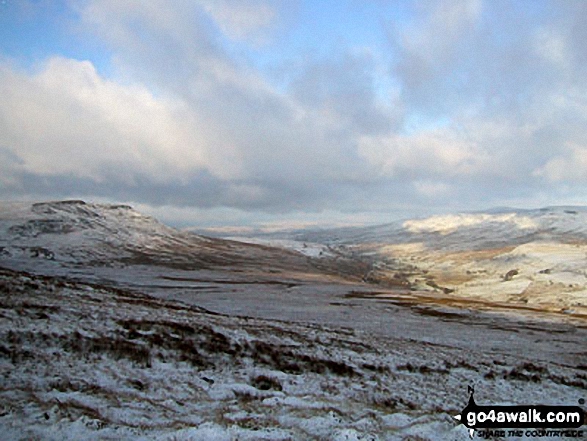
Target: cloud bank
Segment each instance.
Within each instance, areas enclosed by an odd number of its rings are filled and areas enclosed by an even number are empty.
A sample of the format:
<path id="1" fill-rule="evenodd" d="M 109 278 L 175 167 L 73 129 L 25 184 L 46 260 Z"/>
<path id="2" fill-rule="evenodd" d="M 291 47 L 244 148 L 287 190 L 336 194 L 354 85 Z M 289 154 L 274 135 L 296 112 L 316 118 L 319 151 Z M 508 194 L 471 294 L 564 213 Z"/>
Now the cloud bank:
<path id="1" fill-rule="evenodd" d="M 0 198 L 81 196 L 131 201 L 144 205 L 266 213 L 393 211 L 425 206 L 433 210 L 475 208 L 512 203 L 528 204 L 576 201 L 583 196 L 587 179 L 587 23 L 586 2 L 515 2 L 509 1 L 413 2 L 404 18 L 388 17 L 383 6 L 379 23 L 355 23 L 360 27 L 378 26 L 383 36 L 375 48 L 346 41 L 322 56 L 293 40 L 301 14 L 286 10 L 281 1 L 137 1 L 89 0 L 67 3 L 80 36 L 100 40 L 108 49 L 112 75 L 100 73 L 91 57 L 76 60 L 54 52 L 26 68 L 4 57 L 0 68 Z M 344 27 L 318 22 L 315 26 L 331 26 L 333 34 L 346 32 Z M 345 7 L 361 7 L 350 1 Z"/>

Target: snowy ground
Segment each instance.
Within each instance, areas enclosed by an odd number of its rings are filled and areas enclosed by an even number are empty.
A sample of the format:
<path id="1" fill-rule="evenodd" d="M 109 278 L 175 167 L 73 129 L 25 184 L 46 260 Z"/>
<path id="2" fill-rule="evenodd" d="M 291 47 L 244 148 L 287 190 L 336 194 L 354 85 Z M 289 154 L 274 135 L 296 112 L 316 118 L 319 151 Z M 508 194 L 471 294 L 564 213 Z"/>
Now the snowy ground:
<path id="1" fill-rule="evenodd" d="M 76 282 L 62 278 L 42 277 L 0 269 L 0 431 L 2 439 L 61 439 L 260 440 L 466 440 L 469 434 L 451 418 L 467 404 L 467 385 L 475 385 L 477 402 L 495 404 L 574 404 L 585 395 L 587 376 L 585 356 L 576 364 L 536 361 L 530 356 L 513 356 L 495 352 L 479 352 L 349 329 L 213 314 L 196 307 L 153 298 L 139 293 Z"/>
<path id="2" fill-rule="evenodd" d="M 238 236 L 227 236 L 225 239 L 254 244 L 263 245 L 271 247 L 282 248 L 295 251 L 305 256 L 318 258 L 321 257 L 333 257 L 337 254 L 336 251 L 326 245 L 286 239 L 270 239 L 254 237 Z"/>
<path id="3" fill-rule="evenodd" d="M 344 229 L 280 238 L 269 236 L 246 243 L 207 238 L 170 228 L 125 206 L 88 204 L 78 201 L 0 205 L 0 439 L 11 439 L 312 440 L 390 439 L 395 440 L 461 440 L 469 436 L 451 417 L 466 405 L 468 385 L 475 385 L 478 404 L 544 404 L 575 405 L 587 395 L 587 318 L 585 311 L 587 240 L 587 211 L 564 209 L 508 214 L 462 215 L 359 229 Z"/>
<path id="4" fill-rule="evenodd" d="M 443 251 L 427 249 L 420 244 L 398 245 L 388 245 L 380 248 L 377 253 L 380 262 L 392 258 L 393 263 L 379 265 L 378 278 L 403 279 L 415 290 L 445 292 L 457 298 L 507 304 L 513 307 L 525 306 L 539 310 L 564 313 L 573 316 L 587 318 L 587 240 L 580 243 L 564 243 L 548 241 L 535 241 L 521 245 L 472 251 Z"/>

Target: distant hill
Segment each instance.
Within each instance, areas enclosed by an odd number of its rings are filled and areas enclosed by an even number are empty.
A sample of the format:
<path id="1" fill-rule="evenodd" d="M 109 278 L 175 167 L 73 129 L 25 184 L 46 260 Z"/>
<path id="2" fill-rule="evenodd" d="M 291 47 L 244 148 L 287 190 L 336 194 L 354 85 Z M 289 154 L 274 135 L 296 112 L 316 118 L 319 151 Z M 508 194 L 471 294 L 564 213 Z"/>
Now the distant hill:
<path id="1" fill-rule="evenodd" d="M 149 216 L 144 215 L 125 205 L 94 204 L 76 200 L 32 203 L 9 202 L 0 204 L 0 262 L 21 269 L 53 268 L 57 266 L 73 267 L 123 267 L 131 265 L 151 265 L 182 270 L 224 270 L 255 271 L 265 273 L 280 271 L 307 273 L 345 273 L 350 277 L 359 277 L 364 268 L 340 259 L 336 263 L 323 259 L 313 259 L 302 253 L 284 249 L 201 236 L 169 227 Z"/>
<path id="2" fill-rule="evenodd" d="M 587 314 L 587 211 L 587 207 L 558 206 L 527 210 L 504 208 L 493 209 L 482 212 L 447 214 L 418 219 L 398 221 L 378 226 L 354 227 L 308 230 L 295 230 L 262 234 L 251 240 L 291 248 L 296 244 L 307 244 L 315 249 L 321 246 L 371 264 L 371 269 L 365 278 L 367 282 L 388 288 L 393 287 L 423 293 L 441 294 L 452 299 L 464 299 L 564 312 L 575 316 Z"/>
<path id="3" fill-rule="evenodd" d="M 403 286 L 412 290 L 442 293 L 455 297 L 527 306 L 579 315 L 587 315 L 587 207 L 564 207 L 527 210 L 513 210 L 501 209 L 482 212 L 444 215 L 398 222 L 372 227 L 335 229 L 327 231 L 297 232 L 296 240 L 306 240 L 341 247 L 355 255 L 372 259 L 373 270 L 368 277 L 370 282 Z"/>

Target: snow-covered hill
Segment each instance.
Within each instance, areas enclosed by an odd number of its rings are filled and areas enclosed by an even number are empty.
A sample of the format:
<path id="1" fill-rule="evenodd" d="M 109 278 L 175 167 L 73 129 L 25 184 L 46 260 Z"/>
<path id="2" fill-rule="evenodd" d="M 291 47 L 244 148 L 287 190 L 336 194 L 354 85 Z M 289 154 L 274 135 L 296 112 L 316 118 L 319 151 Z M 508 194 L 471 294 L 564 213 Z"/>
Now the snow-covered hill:
<path id="1" fill-rule="evenodd" d="M 473 300 L 488 307 L 515 307 L 560 312 L 578 317 L 587 315 L 587 208 L 562 206 L 531 210 L 496 209 L 485 212 L 451 214 L 393 222 L 386 225 L 312 230 L 294 230 L 260 234 L 255 237 L 239 239 L 310 252 L 334 253 L 369 264 L 370 270 L 363 279 L 384 288 L 393 288 L 438 295 L 437 302 L 453 304 L 455 299 L 461 304 L 463 299 Z"/>
<path id="2" fill-rule="evenodd" d="M 354 268 L 341 258 L 334 264 L 323 259 L 312 261 L 304 253 L 273 247 L 205 237 L 169 227 L 124 205 L 91 204 L 80 201 L 59 201 L 36 203 L 0 203 L 0 261 L 15 267 L 35 270 L 62 267 L 122 267 L 130 265 L 151 265 L 184 270 L 216 269 L 265 272 L 286 271 L 300 273 L 323 273 L 336 274 L 346 271 L 348 276 L 353 277 Z M 354 275 L 360 277 L 360 268 Z"/>
<path id="3" fill-rule="evenodd" d="M 423 243 L 428 249 L 457 250 L 472 250 L 525 243 L 537 240 L 550 240 L 566 242 L 575 241 L 587 241 L 587 207 L 550 207 L 533 210 L 498 209 L 486 212 L 466 213 L 433 216 L 428 218 L 399 221 L 377 226 L 341 228 L 291 232 L 288 236 L 301 240 L 320 243 L 349 245 L 415 243 Z"/>
<path id="4" fill-rule="evenodd" d="M 312 232 L 297 232 L 295 239 L 317 242 L 342 249 L 373 262 L 373 270 L 367 278 L 372 282 L 403 287 L 418 291 L 426 291 L 447 294 L 451 298 L 455 297 L 559 311 L 578 316 L 587 315 L 587 207 L 551 207 L 537 210 L 495 210 L 490 212 L 447 215 L 397 222 L 376 227 L 352 228 Z"/>

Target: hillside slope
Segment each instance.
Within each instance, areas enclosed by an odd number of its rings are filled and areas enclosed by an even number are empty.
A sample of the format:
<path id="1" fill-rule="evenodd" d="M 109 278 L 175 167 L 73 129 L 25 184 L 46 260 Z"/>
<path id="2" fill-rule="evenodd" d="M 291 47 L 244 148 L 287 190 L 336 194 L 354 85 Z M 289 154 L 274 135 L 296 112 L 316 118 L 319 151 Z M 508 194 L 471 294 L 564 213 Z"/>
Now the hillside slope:
<path id="1" fill-rule="evenodd" d="M 571 365 L 534 361 L 531 354 L 507 355 L 466 350 L 395 337 L 381 337 L 351 330 L 212 314 L 195 307 L 159 300 L 146 295 L 97 285 L 0 269 L 0 377 L 4 379 L 0 394 L 0 429 L 3 439 L 116 440 L 424 440 L 469 440 L 469 434 L 452 419 L 467 404 L 467 386 L 474 384 L 483 403 L 575 404 L 587 387 L 586 366 L 579 361 Z M 473 326 L 470 333 L 484 332 Z"/>
<path id="2" fill-rule="evenodd" d="M 553 207 L 536 210 L 502 210 L 493 212 L 446 215 L 400 222 L 374 227 L 340 229 L 327 231 L 298 233 L 297 240 L 309 240 L 345 249 L 349 253 L 372 261 L 373 269 L 366 279 L 384 286 L 397 286 L 414 291 L 426 291 L 460 298 L 519 305 L 582 316 L 587 316 L 587 209 L 580 207 Z"/>
<path id="3" fill-rule="evenodd" d="M 183 270 L 200 270 L 249 271 L 267 274 L 283 271 L 300 274 L 333 274 L 358 279 L 365 268 L 340 256 L 327 259 L 313 259 L 298 252 L 265 246 L 205 237 L 177 230 L 167 226 L 124 205 L 89 204 L 79 200 L 36 203 L 4 203 L 0 205 L 0 262 L 19 268 L 35 270 L 62 267 L 74 268 L 103 267 L 124 267 L 130 265 L 148 265 Z"/>

